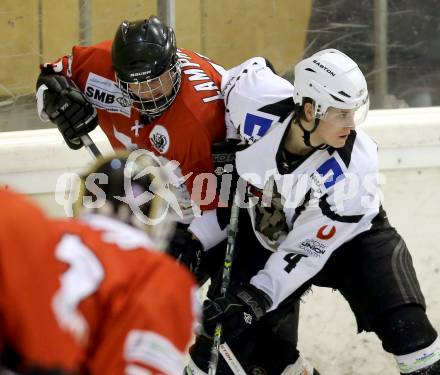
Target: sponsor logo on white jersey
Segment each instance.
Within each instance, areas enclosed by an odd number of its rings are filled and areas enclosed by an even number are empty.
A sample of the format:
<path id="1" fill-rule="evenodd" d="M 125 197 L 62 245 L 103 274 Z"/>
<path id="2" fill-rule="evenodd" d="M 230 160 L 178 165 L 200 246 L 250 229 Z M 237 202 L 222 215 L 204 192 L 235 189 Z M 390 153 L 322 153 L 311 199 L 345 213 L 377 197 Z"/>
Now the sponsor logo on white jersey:
<path id="1" fill-rule="evenodd" d="M 112 112 L 121 114 L 127 117 L 131 117 L 131 106 L 123 96 L 121 91 L 114 81 L 93 73 L 89 73 L 85 89 L 85 93 L 91 103 L 97 107 L 97 108 Z"/>
<path id="2" fill-rule="evenodd" d="M 167 129 L 163 126 L 158 124 L 154 126 L 154 127 L 150 133 L 149 138 L 151 142 L 151 143 L 156 150 L 162 154 L 164 154 L 168 151 L 170 144 L 170 138 Z"/>
<path id="3" fill-rule="evenodd" d="M 331 239 L 334 236 L 336 232 L 336 228 L 334 225 L 329 228 L 328 229 L 329 226 L 327 225 L 323 225 L 318 231 L 316 235 L 318 239 L 325 240 Z"/>
<path id="4" fill-rule="evenodd" d="M 299 244 L 299 248 L 309 255 L 310 256 L 315 257 L 319 257 L 325 253 L 327 246 L 321 242 L 314 239 L 305 239 Z"/>

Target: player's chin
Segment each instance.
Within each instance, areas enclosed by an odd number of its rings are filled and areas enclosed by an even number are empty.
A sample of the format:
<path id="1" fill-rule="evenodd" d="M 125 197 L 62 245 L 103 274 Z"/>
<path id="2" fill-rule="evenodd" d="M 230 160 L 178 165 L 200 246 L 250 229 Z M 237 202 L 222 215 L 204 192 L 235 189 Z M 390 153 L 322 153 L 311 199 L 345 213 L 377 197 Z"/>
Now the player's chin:
<path id="1" fill-rule="evenodd" d="M 330 142 L 327 143 L 328 145 L 334 148 L 339 148 L 344 147 L 347 141 L 349 135 L 341 135 L 343 136 L 338 136 L 333 138 Z"/>

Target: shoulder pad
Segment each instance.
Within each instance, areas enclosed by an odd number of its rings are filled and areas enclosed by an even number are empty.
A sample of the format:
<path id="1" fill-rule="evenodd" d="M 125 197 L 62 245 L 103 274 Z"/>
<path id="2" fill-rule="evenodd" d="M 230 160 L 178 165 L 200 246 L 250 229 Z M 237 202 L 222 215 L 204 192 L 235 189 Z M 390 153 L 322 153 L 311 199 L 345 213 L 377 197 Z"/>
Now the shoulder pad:
<path id="1" fill-rule="evenodd" d="M 226 72 L 222 80 L 222 92 L 225 98 L 226 114 L 225 118 L 227 127 L 234 129 L 240 135 L 241 139 L 249 143 L 253 143 L 267 133 L 273 124 L 277 122 L 281 122 L 293 111 L 293 94 L 294 88 L 291 83 L 276 74 L 267 66 L 264 58 L 258 57 L 247 60 L 242 64 Z"/>

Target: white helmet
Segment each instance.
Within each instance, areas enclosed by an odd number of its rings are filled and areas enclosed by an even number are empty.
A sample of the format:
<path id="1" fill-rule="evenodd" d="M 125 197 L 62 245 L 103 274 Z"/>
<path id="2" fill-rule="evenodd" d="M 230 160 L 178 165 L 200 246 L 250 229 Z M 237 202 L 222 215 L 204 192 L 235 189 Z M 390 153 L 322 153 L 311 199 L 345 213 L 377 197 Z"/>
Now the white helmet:
<path id="1" fill-rule="evenodd" d="M 315 107 L 315 118 L 324 120 L 330 107 L 341 109 L 356 109 L 355 124 L 357 125 L 363 122 L 368 112 L 369 105 L 367 84 L 364 76 L 356 63 L 348 56 L 336 49 L 326 49 L 316 53 L 310 57 L 299 62 L 295 67 L 295 74 L 293 99 L 296 104 L 302 106 L 305 98 L 310 98 L 314 101 Z"/>

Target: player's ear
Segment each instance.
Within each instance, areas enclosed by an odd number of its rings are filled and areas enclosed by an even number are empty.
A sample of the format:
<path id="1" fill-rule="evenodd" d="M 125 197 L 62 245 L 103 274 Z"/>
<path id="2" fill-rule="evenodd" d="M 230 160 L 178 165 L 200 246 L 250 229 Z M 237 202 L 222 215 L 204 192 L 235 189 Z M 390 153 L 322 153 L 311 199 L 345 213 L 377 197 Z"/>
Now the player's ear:
<path id="1" fill-rule="evenodd" d="M 314 107 L 313 103 L 309 102 L 305 102 L 303 108 L 303 112 L 304 118 L 307 122 L 311 122 L 314 118 Z"/>

